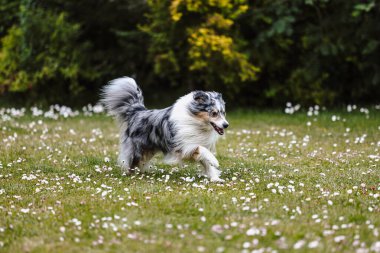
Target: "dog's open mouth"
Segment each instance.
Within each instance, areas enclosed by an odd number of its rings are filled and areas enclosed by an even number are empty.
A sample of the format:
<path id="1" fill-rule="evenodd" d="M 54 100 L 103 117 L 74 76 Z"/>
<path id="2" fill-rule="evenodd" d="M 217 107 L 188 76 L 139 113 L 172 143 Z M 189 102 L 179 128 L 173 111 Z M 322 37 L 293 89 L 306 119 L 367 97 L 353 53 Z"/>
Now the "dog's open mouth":
<path id="1" fill-rule="evenodd" d="M 225 134 L 224 133 L 224 129 L 219 127 L 215 124 L 212 122 L 210 122 L 210 123 L 218 134 L 221 135 Z"/>

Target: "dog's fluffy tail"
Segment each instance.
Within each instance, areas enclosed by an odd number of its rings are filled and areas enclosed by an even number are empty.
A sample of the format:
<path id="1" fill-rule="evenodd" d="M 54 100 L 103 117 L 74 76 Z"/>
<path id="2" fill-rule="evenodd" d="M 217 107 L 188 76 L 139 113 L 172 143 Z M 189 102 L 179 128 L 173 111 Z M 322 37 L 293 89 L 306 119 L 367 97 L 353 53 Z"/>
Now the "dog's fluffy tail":
<path id="1" fill-rule="evenodd" d="M 110 81 L 102 90 L 101 101 L 105 106 L 107 110 L 111 115 L 115 116 L 121 122 L 128 120 L 129 117 L 137 111 L 145 110 L 142 92 L 138 85 L 136 83 L 134 79 L 127 77 L 123 77 Z"/>

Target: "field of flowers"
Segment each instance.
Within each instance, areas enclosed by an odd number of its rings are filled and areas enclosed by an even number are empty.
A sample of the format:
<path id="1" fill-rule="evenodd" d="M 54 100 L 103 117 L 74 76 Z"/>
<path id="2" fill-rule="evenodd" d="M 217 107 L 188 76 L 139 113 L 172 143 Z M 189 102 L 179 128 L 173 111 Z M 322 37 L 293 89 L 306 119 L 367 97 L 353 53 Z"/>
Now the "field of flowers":
<path id="1" fill-rule="evenodd" d="M 116 164 L 118 145 L 118 132 L 115 122 L 104 113 L 102 106 L 87 106 L 78 111 L 62 106 L 51 106 L 47 111 L 38 108 L 22 109 L 0 108 L 0 252 L 231 252 L 380 252 L 380 106 L 362 108 L 351 104 L 341 111 L 333 111 L 317 106 L 306 108 L 288 103 L 284 111 L 235 111 L 228 115 L 230 127 L 217 146 L 224 184 L 210 183 L 206 178 L 198 176 L 196 164 L 189 163 L 183 169 L 162 164 L 159 156 L 155 157 L 155 171 L 148 174 L 137 173 L 131 176 L 122 175 Z"/>

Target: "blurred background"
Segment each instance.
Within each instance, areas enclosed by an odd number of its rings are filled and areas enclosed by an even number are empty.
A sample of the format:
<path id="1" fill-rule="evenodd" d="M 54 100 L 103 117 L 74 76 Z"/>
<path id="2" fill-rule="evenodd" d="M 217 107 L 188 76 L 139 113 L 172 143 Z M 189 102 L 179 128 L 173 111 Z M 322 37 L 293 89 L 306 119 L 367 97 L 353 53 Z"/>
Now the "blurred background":
<path id="1" fill-rule="evenodd" d="M 98 102 L 100 88 L 110 80 L 122 76 L 133 76 L 142 88 L 148 104 L 164 106 L 171 104 L 178 96 L 195 89 L 217 90 L 222 93 L 229 106 L 242 107 L 273 107 L 282 106 L 289 101 L 306 105 L 316 104 L 330 106 L 337 106 L 351 103 L 368 104 L 379 103 L 380 94 L 380 2 L 373 0 L 349 1 L 343 0 L 185 0 L 0 0 L 0 104 L 37 105 L 48 105 L 54 103 L 76 106 Z"/>

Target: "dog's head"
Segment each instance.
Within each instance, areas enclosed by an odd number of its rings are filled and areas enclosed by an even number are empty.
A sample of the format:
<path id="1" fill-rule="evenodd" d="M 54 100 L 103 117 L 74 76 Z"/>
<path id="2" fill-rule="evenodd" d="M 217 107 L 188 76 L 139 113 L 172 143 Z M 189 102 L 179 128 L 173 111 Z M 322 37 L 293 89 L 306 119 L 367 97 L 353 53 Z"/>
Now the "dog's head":
<path id="1" fill-rule="evenodd" d="M 225 107 L 225 103 L 220 93 L 214 92 L 195 91 L 191 94 L 193 94 L 193 100 L 190 105 L 190 112 L 198 119 L 203 123 L 208 125 L 214 129 L 219 135 L 224 135 L 224 129 L 230 126 L 225 117 L 226 117 Z"/>

